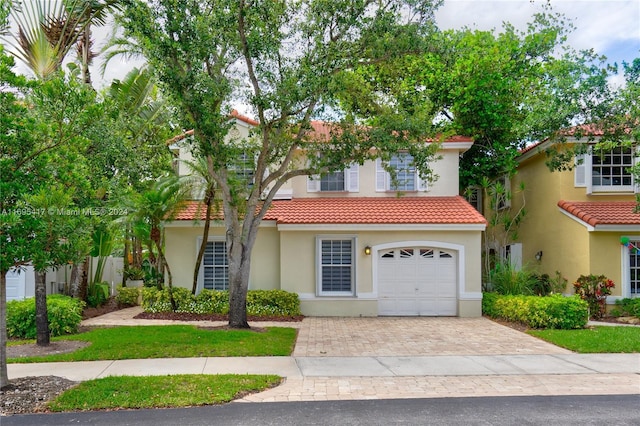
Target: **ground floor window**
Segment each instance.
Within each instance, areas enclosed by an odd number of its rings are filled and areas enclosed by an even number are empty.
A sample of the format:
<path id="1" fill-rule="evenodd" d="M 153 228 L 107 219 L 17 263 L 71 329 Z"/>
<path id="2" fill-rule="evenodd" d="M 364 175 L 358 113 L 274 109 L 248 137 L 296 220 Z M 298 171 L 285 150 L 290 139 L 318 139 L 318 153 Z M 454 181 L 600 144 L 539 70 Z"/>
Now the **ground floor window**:
<path id="1" fill-rule="evenodd" d="M 229 283 L 228 272 L 228 261 L 225 241 L 209 241 L 207 243 L 203 259 L 202 267 L 203 271 L 203 286 L 205 289 L 216 290 L 228 290 Z"/>
<path id="2" fill-rule="evenodd" d="M 334 238 L 322 237 L 317 239 L 318 255 L 318 293 L 321 295 L 352 295 L 354 292 L 354 281 L 355 271 L 354 258 L 355 238 Z"/>
<path id="3" fill-rule="evenodd" d="M 628 250 L 629 254 L 629 262 L 630 290 L 631 296 L 640 296 L 640 252 L 637 250 Z M 640 241 L 631 241 L 634 247 L 640 247 Z"/>

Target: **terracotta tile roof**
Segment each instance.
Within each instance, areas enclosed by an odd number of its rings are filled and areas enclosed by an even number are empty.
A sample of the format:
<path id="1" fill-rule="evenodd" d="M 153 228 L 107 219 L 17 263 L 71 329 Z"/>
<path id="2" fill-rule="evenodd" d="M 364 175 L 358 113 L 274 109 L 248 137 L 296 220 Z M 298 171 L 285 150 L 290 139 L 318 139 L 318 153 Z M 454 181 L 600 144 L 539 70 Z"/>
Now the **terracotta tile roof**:
<path id="1" fill-rule="evenodd" d="M 312 130 L 308 133 L 311 138 L 325 141 L 329 141 L 331 131 L 334 124 L 329 122 L 313 120 L 309 122 Z M 237 119 L 253 126 L 258 126 L 259 122 L 241 114 L 237 110 L 233 109 L 228 117 Z M 445 143 L 472 143 L 473 141 L 472 137 L 457 135 L 453 135 L 442 141 Z M 166 141 L 167 145 L 170 145 L 186 138 L 186 137 L 194 135 L 194 130 L 191 129 Z M 435 139 L 431 138 L 427 139 L 428 143 L 438 139 L 438 136 Z"/>
<path id="2" fill-rule="evenodd" d="M 206 208 L 205 204 L 199 201 L 187 201 L 184 206 L 174 218 L 173 220 L 205 220 L 206 214 Z M 213 211 L 212 219 L 217 220 L 222 220 L 223 216 L 221 210 Z"/>
<path id="3" fill-rule="evenodd" d="M 330 122 L 320 121 L 311 121 L 310 123 L 312 130 L 309 135 L 315 139 L 327 141 L 330 139 L 331 131 L 334 126 L 339 132 L 339 126 L 336 125 Z M 454 135 L 447 138 L 442 142 L 447 143 L 473 143 L 473 138 L 466 136 L 458 135 Z M 434 140 L 438 140 L 440 136 L 437 134 L 435 138 L 428 138 L 426 142 L 433 142 Z"/>
<path id="4" fill-rule="evenodd" d="M 581 202 L 560 200 L 557 205 L 562 209 L 579 219 L 594 227 L 600 225 L 640 225 L 640 214 L 633 211 L 636 206 L 636 201 L 589 202 Z"/>
<path id="5" fill-rule="evenodd" d="M 258 126 L 259 122 L 255 120 L 241 114 L 235 109 L 233 109 L 230 114 L 230 117 L 235 118 L 248 124 L 254 126 Z"/>
<path id="6" fill-rule="evenodd" d="M 289 200 L 275 200 L 264 220 L 275 220 L 279 224 L 486 224 L 485 218 L 478 212 L 463 198 L 459 196 L 450 197 L 404 197 L 338 198 L 301 198 Z M 199 202 L 190 202 L 181 213 L 176 216 L 176 220 L 204 220 L 205 210 Z M 216 214 L 215 219 L 222 219 L 221 214 Z"/>

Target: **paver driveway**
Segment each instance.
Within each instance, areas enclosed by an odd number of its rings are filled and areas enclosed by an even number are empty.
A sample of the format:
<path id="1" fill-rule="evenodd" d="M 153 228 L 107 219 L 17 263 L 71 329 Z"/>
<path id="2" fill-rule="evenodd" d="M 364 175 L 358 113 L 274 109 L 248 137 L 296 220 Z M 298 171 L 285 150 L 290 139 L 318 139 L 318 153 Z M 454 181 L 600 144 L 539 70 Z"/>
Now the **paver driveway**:
<path id="1" fill-rule="evenodd" d="M 340 317 L 307 317 L 301 322 L 251 322 L 252 327 L 294 327 L 300 329 L 293 356 L 412 356 L 465 355 L 562 354 L 571 352 L 485 318 L 429 317 L 368 317 L 362 318 Z M 153 325 L 181 323 L 202 326 L 222 326 L 227 324 L 223 321 L 200 321 L 196 323 L 184 321 L 134 319 L 142 310 L 139 306 L 117 311 L 98 317 L 83 321 L 82 325 L 90 326 L 111 325 Z"/>
<path id="2" fill-rule="evenodd" d="M 299 334 L 293 356 L 411 356 L 452 355 L 563 354 L 571 352 L 485 318 L 421 317 L 385 317 L 363 318 L 329 317 L 307 317 L 299 327 Z"/>

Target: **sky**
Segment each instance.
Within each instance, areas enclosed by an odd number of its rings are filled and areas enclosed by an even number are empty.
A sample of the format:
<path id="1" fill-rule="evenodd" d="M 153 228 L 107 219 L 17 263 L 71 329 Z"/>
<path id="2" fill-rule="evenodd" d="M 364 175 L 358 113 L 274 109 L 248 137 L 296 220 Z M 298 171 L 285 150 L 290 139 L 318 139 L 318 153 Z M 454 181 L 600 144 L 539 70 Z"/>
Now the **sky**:
<path id="1" fill-rule="evenodd" d="M 598 53 L 607 56 L 607 62 L 630 62 L 635 58 L 640 57 L 640 0 L 550 0 L 553 11 L 561 13 L 571 20 L 576 28 L 568 37 L 567 44 L 577 50 L 593 49 Z M 435 14 L 437 24 L 440 29 L 456 29 L 465 26 L 474 29 L 484 30 L 501 29 L 503 22 L 510 22 L 518 29 L 525 30 L 528 22 L 531 22 L 534 14 L 542 10 L 545 0 L 445 0 L 443 5 Z"/>
<path id="2" fill-rule="evenodd" d="M 593 48 L 597 53 L 606 55 L 609 62 L 616 62 L 620 64 L 623 60 L 629 62 L 640 55 L 640 0 L 550 0 L 553 10 L 563 14 L 574 22 L 576 29 L 568 36 L 568 44 L 576 50 L 589 49 Z M 532 22 L 532 16 L 541 10 L 546 0 L 446 0 L 435 14 L 437 24 L 440 29 L 458 29 L 465 26 L 473 29 L 486 30 L 501 30 L 503 22 L 511 22 L 517 29 L 525 30 L 528 22 Z M 122 79 L 132 67 L 139 66 L 141 62 L 113 59 L 108 66 L 106 76 L 101 79 L 96 66 L 91 74 L 97 86 L 102 87 L 109 84 L 113 78 Z M 94 29 L 94 38 L 97 46 L 103 45 L 109 32 L 106 28 Z M 612 79 L 613 83 L 622 82 L 622 76 Z M 24 73 L 24 67 L 20 66 L 19 71 Z"/>

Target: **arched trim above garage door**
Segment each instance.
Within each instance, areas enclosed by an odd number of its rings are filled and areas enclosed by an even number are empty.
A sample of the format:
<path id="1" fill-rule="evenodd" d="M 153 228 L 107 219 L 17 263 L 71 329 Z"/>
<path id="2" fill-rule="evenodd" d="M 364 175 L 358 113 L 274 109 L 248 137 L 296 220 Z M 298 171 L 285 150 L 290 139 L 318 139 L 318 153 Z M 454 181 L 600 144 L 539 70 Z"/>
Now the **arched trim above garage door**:
<path id="1" fill-rule="evenodd" d="M 398 248 L 415 246 L 430 247 L 438 249 L 443 249 L 452 250 L 457 252 L 458 270 L 458 298 L 464 298 L 463 296 L 466 292 L 465 285 L 466 281 L 465 266 L 465 249 L 464 245 L 450 243 L 439 241 L 419 240 L 415 241 L 399 241 L 372 246 L 372 266 L 373 288 L 373 296 L 378 297 L 378 270 L 379 251 L 384 250 Z"/>

